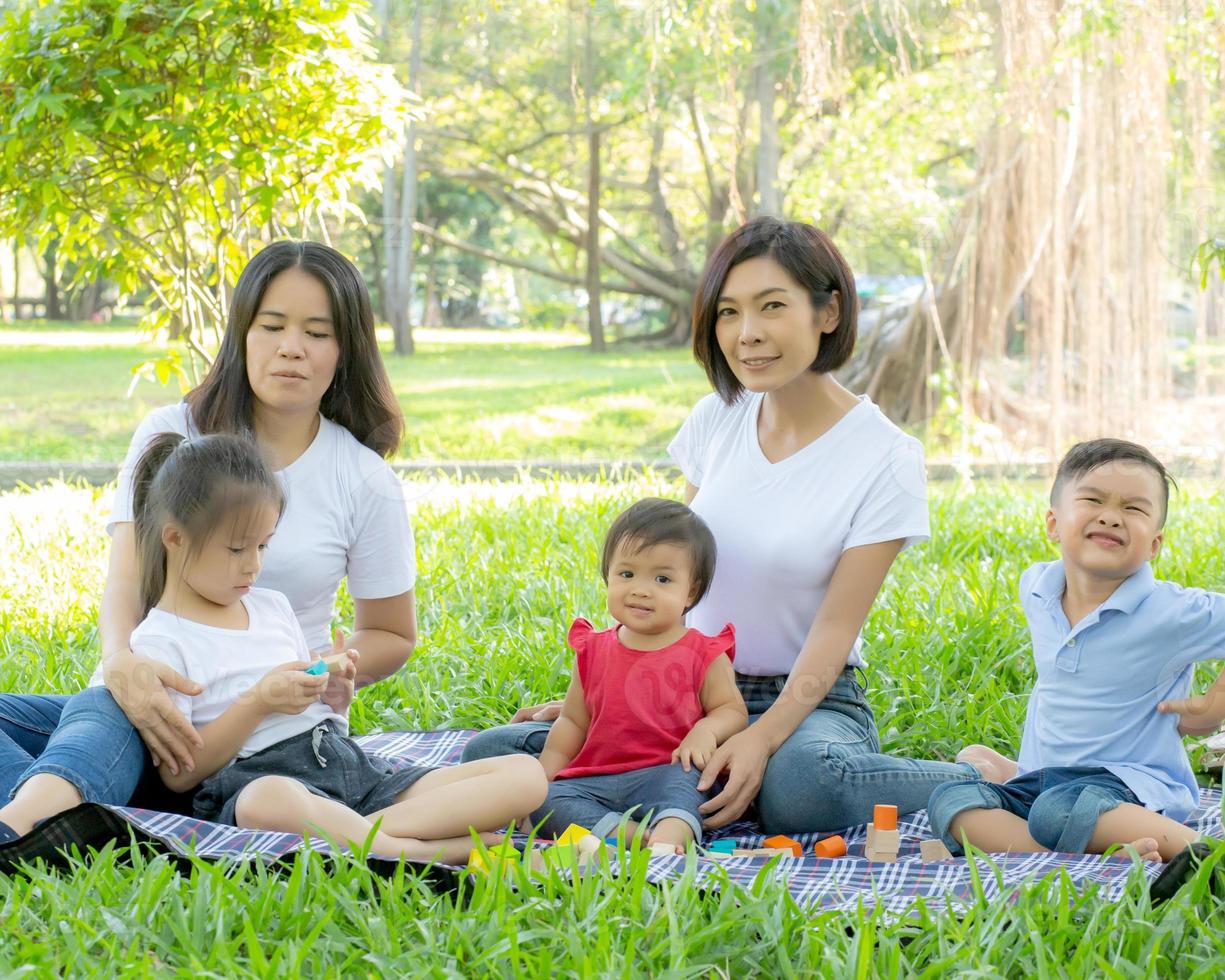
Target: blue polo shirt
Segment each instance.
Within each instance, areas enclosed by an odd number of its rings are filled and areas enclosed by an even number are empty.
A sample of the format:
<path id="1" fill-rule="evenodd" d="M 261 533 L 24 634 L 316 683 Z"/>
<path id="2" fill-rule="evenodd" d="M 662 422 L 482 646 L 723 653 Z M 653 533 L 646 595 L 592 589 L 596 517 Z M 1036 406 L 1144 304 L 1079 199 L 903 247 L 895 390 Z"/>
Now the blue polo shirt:
<path id="1" fill-rule="evenodd" d="M 1038 679 L 1029 699 L 1019 762 L 1019 774 L 1047 767 L 1096 766 L 1112 771 L 1148 807 L 1181 822 L 1198 803 L 1199 793 L 1178 729 L 1178 715 L 1157 713 L 1159 701 L 1189 696 L 1194 662 L 1225 657 L 1225 595 L 1156 580 L 1148 563 L 1123 582 L 1109 598 L 1072 628 L 1061 606 L 1067 580 L 1062 560 L 1033 565 L 1021 575 L 1020 596 L 1032 637 Z"/>

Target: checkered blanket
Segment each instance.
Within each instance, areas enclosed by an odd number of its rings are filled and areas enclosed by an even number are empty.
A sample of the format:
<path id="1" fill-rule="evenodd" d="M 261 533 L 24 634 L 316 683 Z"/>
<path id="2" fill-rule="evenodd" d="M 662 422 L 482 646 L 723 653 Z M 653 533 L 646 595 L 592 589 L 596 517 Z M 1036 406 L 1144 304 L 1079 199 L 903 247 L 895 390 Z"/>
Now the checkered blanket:
<path id="1" fill-rule="evenodd" d="M 988 898 L 1006 894 L 1022 881 L 1062 870 L 1077 887 L 1096 882 L 1109 900 L 1121 897 L 1134 868 L 1130 859 L 1056 853 L 992 856 L 993 868 L 973 868 L 965 858 L 924 864 L 919 857 L 919 842 L 931 836 L 926 813 L 921 811 L 898 820 L 902 843 L 896 864 L 869 863 L 862 856 L 867 829 L 861 825 L 841 832 L 848 845 L 848 857 L 821 861 L 810 856 L 815 835 L 800 835 L 807 857 L 776 857 L 769 874 L 782 881 L 799 905 L 815 910 L 884 906 L 889 912 L 904 913 L 918 897 L 959 907 L 972 899 L 975 877 Z M 303 839 L 296 835 L 245 830 L 179 815 L 131 808 L 103 807 L 86 804 L 42 824 L 34 833 L 0 848 L 0 871 L 10 870 L 18 861 L 36 858 L 62 862 L 65 849 L 99 847 L 110 841 L 135 838 L 177 857 L 277 860 L 303 847 Z M 447 765 L 456 763 L 471 731 L 398 732 L 358 737 L 366 752 L 400 764 Z M 695 884 L 699 887 L 750 886 L 767 864 L 766 858 L 696 857 Z M 1187 822 L 1201 833 L 1222 838 L 1221 791 L 1203 790 L 1199 807 Z M 679 878 L 693 857 L 651 857 L 648 879 L 655 882 Z M 727 828 L 720 836 L 737 838 L 744 848 L 761 846 L 760 828 L 744 821 Z M 455 870 L 437 866 L 433 874 L 440 883 L 454 881 Z M 312 850 L 330 854 L 335 849 L 325 840 L 311 839 Z M 395 862 L 373 857 L 370 863 L 378 870 L 394 867 Z M 1144 872 L 1151 880 L 1160 871 L 1161 865 L 1145 865 Z"/>

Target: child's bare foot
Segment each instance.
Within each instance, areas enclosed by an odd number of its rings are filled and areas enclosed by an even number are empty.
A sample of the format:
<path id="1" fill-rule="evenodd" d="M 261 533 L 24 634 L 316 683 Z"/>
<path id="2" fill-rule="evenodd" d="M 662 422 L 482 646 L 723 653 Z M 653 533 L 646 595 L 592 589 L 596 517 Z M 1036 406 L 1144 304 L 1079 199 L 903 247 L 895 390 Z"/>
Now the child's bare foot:
<path id="1" fill-rule="evenodd" d="M 1015 777 L 1018 770 L 1017 762 L 982 744 L 971 744 L 959 751 L 955 757 L 957 762 L 968 763 L 978 770 L 983 780 L 990 783 L 1002 784 Z"/>
<path id="2" fill-rule="evenodd" d="M 1158 840 L 1148 837 L 1135 840 L 1125 847 L 1130 851 L 1134 851 L 1142 861 L 1154 862 L 1159 863 L 1163 860 L 1159 850 Z"/>

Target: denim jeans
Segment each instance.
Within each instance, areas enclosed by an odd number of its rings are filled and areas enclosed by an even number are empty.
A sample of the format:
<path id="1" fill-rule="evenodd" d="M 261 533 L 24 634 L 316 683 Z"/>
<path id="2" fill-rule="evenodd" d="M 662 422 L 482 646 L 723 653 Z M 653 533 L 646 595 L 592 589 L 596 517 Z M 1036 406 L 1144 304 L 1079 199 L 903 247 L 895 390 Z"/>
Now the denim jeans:
<path id="1" fill-rule="evenodd" d="M 1124 803 L 1141 805 L 1139 800 L 1117 776 L 1100 767 L 1052 767 L 1032 771 L 999 785 L 979 781 L 950 783 L 933 791 L 929 807 L 929 816 L 934 833 L 940 836 L 953 854 L 961 853 L 961 843 L 951 832 L 950 825 L 956 815 L 970 809 L 1001 809 L 1027 820 L 1030 836 L 1040 845 L 1054 851 L 1083 854 L 1089 845 L 1098 820 L 1105 813 Z"/>
<path id="2" fill-rule="evenodd" d="M 882 754 L 875 720 L 853 668 L 844 669 L 822 702 L 808 715 L 769 760 L 756 801 L 757 816 L 767 834 L 829 832 L 869 821 L 875 804 L 894 804 L 902 815 L 926 807 L 933 789 L 946 783 L 978 779 L 978 771 L 969 764 L 908 759 Z M 463 761 L 517 752 L 540 755 L 550 727 L 549 723 L 531 722 L 501 726 L 478 733 L 464 748 Z M 737 675 L 737 683 L 753 723 L 772 706 L 787 680 L 784 675 L 760 677 Z"/>
<path id="3" fill-rule="evenodd" d="M 683 820 L 689 825 L 698 841 L 702 839 L 701 819 L 698 808 L 711 794 L 698 792 L 697 785 L 701 772 L 694 766 L 686 773 L 680 764 L 664 764 L 626 772 L 559 779 L 550 782 L 547 800 L 531 817 L 533 824 L 544 821 L 543 832 L 558 837 L 571 822 L 585 827 L 602 839 L 615 831 L 622 816 L 653 826 L 661 820 L 669 817 Z"/>
<path id="4" fill-rule="evenodd" d="M 134 792 L 149 758 L 141 738 L 106 688 L 98 686 L 73 695 L 0 694 L 0 806 L 9 801 L 22 783 L 39 773 L 55 774 L 76 786 L 84 801 L 125 806 Z"/>

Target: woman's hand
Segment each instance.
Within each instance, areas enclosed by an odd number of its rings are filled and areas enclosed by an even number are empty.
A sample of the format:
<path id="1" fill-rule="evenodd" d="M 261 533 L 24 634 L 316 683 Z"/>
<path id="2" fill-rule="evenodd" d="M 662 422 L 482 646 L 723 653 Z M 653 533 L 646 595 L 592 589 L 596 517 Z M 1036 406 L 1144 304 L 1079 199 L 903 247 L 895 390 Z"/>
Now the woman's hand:
<path id="1" fill-rule="evenodd" d="M 562 699 L 520 708 L 511 719 L 510 723 L 515 724 L 530 721 L 555 721 L 560 715 L 563 703 Z"/>
<path id="2" fill-rule="evenodd" d="M 757 725 L 751 725 L 743 731 L 729 738 L 715 750 L 704 769 L 697 788 L 701 792 L 708 791 L 722 772 L 728 773 L 724 790 L 698 808 L 704 817 L 704 826 L 710 829 L 721 828 L 741 817 L 755 798 L 761 785 L 767 763 L 771 754 L 767 738 L 757 730 Z"/>
<path id="3" fill-rule="evenodd" d="M 134 654 L 130 649 L 122 649 L 105 660 L 103 682 L 148 748 L 154 766 L 164 765 L 176 776 L 181 767 L 189 771 L 194 769 L 194 750 L 202 748 L 204 744 L 197 731 L 177 708 L 167 693 L 167 688 L 191 696 L 203 693 L 203 686 L 185 677 L 164 663 Z"/>
<path id="4" fill-rule="evenodd" d="M 322 702 L 338 715 L 345 716 L 355 696 L 355 680 L 357 672 L 357 663 L 361 653 L 354 648 L 345 649 L 345 633 L 339 628 L 334 631 L 332 648 L 314 652 L 313 656 L 316 660 L 326 657 L 339 655 L 347 652 L 349 656 L 342 669 L 328 674 L 328 685 L 321 698 Z"/>

